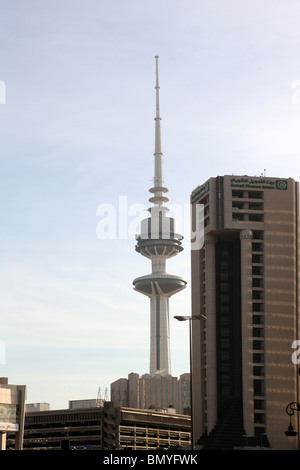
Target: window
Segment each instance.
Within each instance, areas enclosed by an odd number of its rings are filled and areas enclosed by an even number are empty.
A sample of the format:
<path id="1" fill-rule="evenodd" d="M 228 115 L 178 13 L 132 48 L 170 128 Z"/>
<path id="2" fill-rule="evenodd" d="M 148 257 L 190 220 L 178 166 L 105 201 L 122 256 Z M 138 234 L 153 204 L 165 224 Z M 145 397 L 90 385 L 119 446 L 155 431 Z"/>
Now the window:
<path id="1" fill-rule="evenodd" d="M 263 204 L 264 203 L 249 203 L 249 210 L 260 210 L 260 211 L 264 209 Z"/>
<path id="2" fill-rule="evenodd" d="M 264 414 L 256 413 L 254 413 L 254 422 L 258 424 L 264 424 L 265 422 L 265 418 Z"/>
<path id="3" fill-rule="evenodd" d="M 221 325 L 228 325 L 229 323 L 229 317 L 227 316 L 221 316 L 220 321 Z M 220 309 L 221 313 L 229 313 L 229 307 L 227 306 L 221 306 Z"/>
<path id="4" fill-rule="evenodd" d="M 230 383 L 230 379 L 229 374 L 223 373 L 221 376 L 222 384 L 225 385 L 229 385 Z"/>
<path id="5" fill-rule="evenodd" d="M 220 285 L 220 291 L 223 292 L 228 292 L 228 283 L 224 282 L 221 282 Z"/>
<path id="6" fill-rule="evenodd" d="M 225 351 L 222 351 L 221 361 L 225 364 L 226 363 L 230 360 L 230 356 L 229 351 L 223 350 Z M 224 367 L 224 365 L 222 365 L 222 370 Z M 229 363 L 228 366 L 229 368 Z"/>
<path id="7" fill-rule="evenodd" d="M 258 376 L 259 377 L 264 375 L 263 370 L 263 368 L 259 366 L 254 366 L 253 369 L 253 374 L 254 376 Z"/>
<path id="8" fill-rule="evenodd" d="M 223 281 L 227 281 L 229 279 L 228 272 L 221 272 L 220 275 L 220 280 Z"/>
<path id="9" fill-rule="evenodd" d="M 262 267 L 257 266 L 253 266 L 252 269 L 252 274 L 255 275 L 262 276 L 263 274 L 263 272 Z"/>
<path id="10" fill-rule="evenodd" d="M 256 303 L 254 302 L 252 306 L 253 313 L 254 312 L 263 312 L 263 305 L 260 303 Z"/>
<path id="11" fill-rule="evenodd" d="M 252 298 L 256 300 L 262 300 L 263 298 L 263 296 L 262 291 L 258 291 L 254 290 L 252 293 Z"/>
<path id="12" fill-rule="evenodd" d="M 256 363 L 262 363 L 264 362 L 263 355 L 258 353 L 254 353 L 253 356 L 253 362 Z"/>
<path id="13" fill-rule="evenodd" d="M 243 191 L 237 190 L 232 190 L 232 198 L 243 198 Z"/>
<path id="14" fill-rule="evenodd" d="M 254 380 L 253 383 L 254 391 L 254 395 L 257 396 L 263 396 L 264 394 L 264 385 L 262 380 Z"/>
<path id="15" fill-rule="evenodd" d="M 221 329 L 221 338 L 227 338 L 229 335 L 229 328 L 223 327 Z"/>
<path id="16" fill-rule="evenodd" d="M 262 410 L 265 409 L 265 405 L 264 401 L 260 399 L 259 400 L 255 399 L 257 400 L 254 400 L 254 409 L 258 410 Z"/>
<path id="17" fill-rule="evenodd" d="M 253 350 L 261 350 L 263 349 L 263 345 L 262 341 L 257 340 L 253 340 Z"/>
<path id="18" fill-rule="evenodd" d="M 253 328 L 253 336 L 256 337 L 261 337 L 263 336 L 263 332 L 262 328 Z"/>
<path id="19" fill-rule="evenodd" d="M 264 218 L 262 214 L 258 215 L 259 214 L 249 214 L 249 221 L 253 221 L 262 222 L 264 221 Z"/>
<path id="20" fill-rule="evenodd" d="M 258 315 L 253 315 L 253 323 L 254 325 L 263 324 L 263 320 L 262 316 Z M 259 305 L 261 304 L 257 304 L 255 305 Z"/>
<path id="21" fill-rule="evenodd" d="M 253 231 L 253 240 L 263 240 L 263 232 L 261 231 Z"/>
<path id="22" fill-rule="evenodd" d="M 230 394 L 230 387 L 226 385 L 222 385 L 221 390 L 222 397 L 223 396 L 229 396 Z"/>
<path id="23" fill-rule="evenodd" d="M 229 343 L 230 345 L 229 339 L 225 338 L 222 338 L 221 341 L 221 349 L 226 349 L 226 351 L 229 347 Z"/>
<path id="24" fill-rule="evenodd" d="M 239 221 L 245 220 L 244 219 L 244 215 L 242 214 L 234 213 L 232 216 L 232 220 Z"/>
<path id="25" fill-rule="evenodd" d="M 263 287 L 263 283 L 262 279 L 257 278 L 253 278 L 252 281 L 252 286 L 254 287 L 261 288 Z"/>
<path id="26" fill-rule="evenodd" d="M 263 199 L 263 192 L 261 191 L 249 191 L 248 196 L 249 199 Z"/>
<path id="27" fill-rule="evenodd" d="M 227 260 L 223 261 L 221 261 L 220 266 L 221 269 L 224 270 L 228 270 L 229 266 L 229 264 Z"/>
<path id="28" fill-rule="evenodd" d="M 252 251 L 256 252 L 255 251 L 259 252 L 263 251 L 263 245 L 264 244 L 255 242 L 253 243 L 252 244 Z"/>

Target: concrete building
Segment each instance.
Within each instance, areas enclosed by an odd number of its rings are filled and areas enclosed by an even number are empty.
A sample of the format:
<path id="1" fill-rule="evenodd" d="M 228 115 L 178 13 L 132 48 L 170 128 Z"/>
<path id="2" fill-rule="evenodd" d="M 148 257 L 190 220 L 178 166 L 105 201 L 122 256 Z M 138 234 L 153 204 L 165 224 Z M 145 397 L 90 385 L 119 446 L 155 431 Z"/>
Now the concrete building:
<path id="1" fill-rule="evenodd" d="M 23 450 L 50 450 L 83 450 L 87 449 L 96 450 L 103 450 L 103 435 L 102 431 L 103 419 L 103 408 L 76 408 L 74 409 L 50 410 L 26 412 L 25 416 L 24 439 Z M 13 448 L 14 444 L 13 436 L 8 441 L 9 448 Z"/>
<path id="2" fill-rule="evenodd" d="M 207 320 L 193 323 L 193 383 L 194 411 L 193 416 L 195 441 L 208 448 L 223 448 L 247 445 L 260 445 L 278 449 L 288 449 L 290 445 L 284 433 L 290 423 L 285 409 L 287 404 L 299 400 L 299 383 L 298 366 L 292 363 L 292 344 L 299 334 L 299 185 L 293 179 L 226 175 L 212 178 L 194 190 L 191 195 L 193 228 L 196 224 L 197 204 L 204 205 L 204 246 L 191 252 L 192 272 L 192 315 L 205 314 Z M 290 448 L 299 448 L 299 417 L 295 412 L 293 425 L 298 434 Z"/>
<path id="3" fill-rule="evenodd" d="M 24 420 L 25 413 L 26 385 L 12 385 L 8 384 L 8 378 L 2 376 L 0 379 L 0 450 L 6 450 L 6 446 L 7 436 L 14 435 L 14 450 L 22 450 L 23 446 Z"/>
<path id="4" fill-rule="evenodd" d="M 104 408 L 104 421 L 103 432 L 105 436 L 105 449 L 110 450 L 150 450 L 182 448 L 189 448 L 190 444 L 190 417 L 176 414 L 153 410 L 138 410 L 133 408 L 121 407 L 115 407 L 109 403 Z"/>
<path id="5" fill-rule="evenodd" d="M 81 400 L 70 400 L 69 403 L 69 409 L 73 409 L 90 408 L 101 406 L 103 406 L 104 401 L 102 399 L 99 404 L 98 402 L 100 401 L 96 399 L 85 399 Z"/>
<path id="6" fill-rule="evenodd" d="M 25 412 L 43 411 L 47 411 L 50 410 L 50 404 L 48 403 L 42 402 L 44 403 L 34 403 L 26 404 L 25 407 Z"/>
<path id="7" fill-rule="evenodd" d="M 172 408 L 176 413 L 183 414 L 190 414 L 190 374 L 183 374 L 178 378 L 170 375 L 166 376 L 145 374 L 141 376 L 135 373 L 128 374 L 128 379 L 122 378 L 111 384 L 111 401 L 117 406 L 126 406 L 139 409 L 148 409 L 152 408 L 159 409 L 167 409 Z"/>
<path id="8" fill-rule="evenodd" d="M 190 442 L 190 417 L 164 411 L 148 410 L 141 410 L 125 407 L 116 407 L 110 402 L 105 402 L 102 407 L 88 407 L 59 410 L 33 411 L 25 414 L 24 443 L 23 450 L 55 450 L 155 450 L 163 448 L 186 447 Z M 12 449 L 16 446 L 13 433 L 7 440 L 8 448 Z"/>

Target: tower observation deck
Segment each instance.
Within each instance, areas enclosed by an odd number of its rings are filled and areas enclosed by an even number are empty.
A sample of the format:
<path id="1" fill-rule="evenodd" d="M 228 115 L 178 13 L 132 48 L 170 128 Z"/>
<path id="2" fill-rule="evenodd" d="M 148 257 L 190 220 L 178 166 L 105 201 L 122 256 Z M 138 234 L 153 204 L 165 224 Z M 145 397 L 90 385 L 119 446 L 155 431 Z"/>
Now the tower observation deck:
<path id="1" fill-rule="evenodd" d="M 186 287 L 186 280 L 179 276 L 168 274 L 166 270 L 166 263 L 168 259 L 173 257 L 183 250 L 182 243 L 183 236 L 176 232 L 176 219 L 167 216 L 169 210 L 164 204 L 169 201 L 165 195 L 168 191 L 163 182 L 161 139 L 161 122 L 159 100 L 159 90 L 158 57 L 156 55 L 156 102 L 155 133 L 154 172 L 154 186 L 148 190 L 152 196 L 149 200 L 153 205 L 148 210 L 151 216 L 141 221 L 141 233 L 136 236 L 137 244 L 135 250 L 152 261 L 152 273 L 138 278 L 133 281 L 134 289 L 150 298 L 150 376 L 157 374 L 164 376 L 171 374 L 170 355 L 169 312 L 169 298 Z"/>

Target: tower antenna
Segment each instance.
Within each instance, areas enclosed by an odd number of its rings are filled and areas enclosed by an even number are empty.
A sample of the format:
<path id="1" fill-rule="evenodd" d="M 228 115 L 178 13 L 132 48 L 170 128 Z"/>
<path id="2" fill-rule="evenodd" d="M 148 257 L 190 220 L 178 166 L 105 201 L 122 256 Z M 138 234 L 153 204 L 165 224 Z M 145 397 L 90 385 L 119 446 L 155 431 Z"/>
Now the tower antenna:
<path id="1" fill-rule="evenodd" d="M 155 88 L 156 92 L 156 106 L 155 127 L 155 151 L 154 155 L 156 156 L 163 155 L 161 147 L 161 122 L 160 109 L 159 92 L 160 88 L 159 83 L 159 77 L 158 62 L 159 56 L 155 56 L 156 62 L 156 84 Z M 163 179 L 159 180 L 159 177 L 163 175 L 155 175 L 155 180 L 157 180 L 156 185 L 161 186 L 162 186 L 162 180 Z"/>
<path id="2" fill-rule="evenodd" d="M 161 142 L 161 124 L 159 90 L 160 90 L 159 81 L 159 73 L 158 62 L 159 56 L 155 56 L 156 66 L 156 83 L 155 87 L 156 93 L 156 112 L 154 120 L 155 120 L 155 139 L 154 162 L 154 187 L 150 189 L 150 193 L 154 193 L 154 197 L 152 197 L 148 200 L 156 205 L 161 205 L 165 203 L 163 202 L 168 202 L 168 198 L 163 195 L 165 193 L 169 190 L 163 186 L 163 181 L 162 157 L 163 157 Z"/>

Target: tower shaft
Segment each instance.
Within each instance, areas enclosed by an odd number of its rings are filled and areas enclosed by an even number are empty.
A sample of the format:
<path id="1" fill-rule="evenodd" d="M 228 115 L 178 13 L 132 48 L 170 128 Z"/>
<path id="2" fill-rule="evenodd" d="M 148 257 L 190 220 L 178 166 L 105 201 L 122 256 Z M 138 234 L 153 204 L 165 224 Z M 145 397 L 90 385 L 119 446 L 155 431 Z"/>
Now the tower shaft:
<path id="1" fill-rule="evenodd" d="M 163 295 L 155 294 L 157 295 L 151 297 L 150 305 L 151 303 L 150 324 L 151 332 L 150 339 L 151 337 L 150 348 L 150 376 L 159 373 L 163 375 L 171 374 L 170 353 L 169 317 L 168 298 Z"/>

